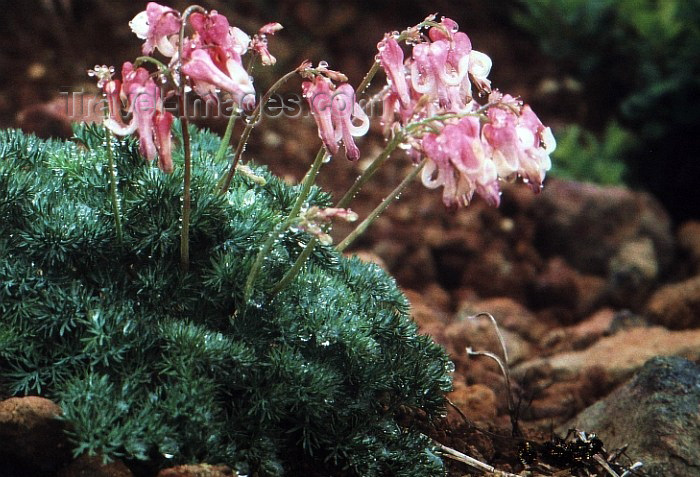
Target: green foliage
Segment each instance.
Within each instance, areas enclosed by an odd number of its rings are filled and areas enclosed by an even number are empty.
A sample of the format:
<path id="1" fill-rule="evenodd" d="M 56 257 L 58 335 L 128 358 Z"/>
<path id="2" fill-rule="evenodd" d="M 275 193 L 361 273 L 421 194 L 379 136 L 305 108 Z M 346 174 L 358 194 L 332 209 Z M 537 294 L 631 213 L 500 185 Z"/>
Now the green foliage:
<path id="1" fill-rule="evenodd" d="M 557 134 L 557 147 L 552 156 L 552 167 L 551 174 L 561 178 L 607 185 L 619 185 L 623 183 L 626 167 L 622 159 L 634 146 L 633 136 L 613 121 L 608 126 L 601 141 L 592 133 L 576 125 L 570 125 Z"/>
<path id="2" fill-rule="evenodd" d="M 336 475 L 381 476 L 443 475 L 442 465 L 421 433 L 398 425 L 399 409 L 421 409 L 433 416 L 443 412 L 443 393 L 450 388 L 450 362 L 442 349 L 418 331 L 408 316 L 408 303 L 392 279 L 376 266 L 343 257 L 330 248 L 320 246 L 293 283 L 270 301 L 264 293 L 290 267 L 310 237 L 293 229 L 281 236 L 266 261 L 251 304 L 241 302 L 245 280 L 260 245 L 293 204 L 298 188 L 286 185 L 261 167 L 254 170 L 268 181 L 263 187 L 238 174 L 226 196 L 214 193 L 217 176 L 227 165 L 212 163 L 220 139 L 210 133 L 192 128 L 194 174 L 192 181 L 191 269 L 186 274 L 179 270 L 179 230 L 182 157 L 175 155 L 176 173 L 167 176 L 144 162 L 132 140 L 113 141 L 125 242 L 117 244 L 107 176 L 106 139 L 101 127 L 79 126 L 73 142 L 42 141 L 14 130 L 0 133 L 0 395 L 40 394 L 56 400 L 63 406 L 76 454 L 87 452 L 149 461 L 157 466 L 188 462 L 225 462 L 245 473 L 301 475 L 310 467 Z M 330 197 L 314 187 L 309 204 L 329 205 Z"/>
<path id="3" fill-rule="evenodd" d="M 583 84 L 587 114 L 581 119 L 583 127 L 598 131 L 613 118 L 633 134 L 637 147 L 630 149 L 624 157 L 632 182 L 641 183 L 680 217 L 697 215 L 697 208 L 692 205 L 697 194 L 696 178 L 700 172 L 700 164 L 691 152 L 700 148 L 700 137 L 695 133 L 700 119 L 700 0 L 519 0 L 511 16 L 515 22 L 538 42 L 541 50 L 556 61 L 558 70 L 563 76 L 571 76 Z"/>

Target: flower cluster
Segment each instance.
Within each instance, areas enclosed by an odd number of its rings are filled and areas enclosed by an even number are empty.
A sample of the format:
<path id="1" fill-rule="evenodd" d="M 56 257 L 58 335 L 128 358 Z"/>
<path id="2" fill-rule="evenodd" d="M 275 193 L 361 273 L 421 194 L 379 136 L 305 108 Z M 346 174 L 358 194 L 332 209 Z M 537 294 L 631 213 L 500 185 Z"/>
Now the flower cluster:
<path id="1" fill-rule="evenodd" d="M 207 101 L 218 101 L 217 93 L 221 91 L 229 93 L 236 104 L 249 111 L 256 105 L 255 90 L 251 78 L 243 65 L 242 56 L 251 51 L 259 57 L 264 65 L 275 64 L 275 59 L 267 49 L 267 35 L 272 35 L 283 27 L 277 23 L 265 24 L 252 39 L 239 28 L 231 26 L 226 18 L 214 10 L 205 13 L 202 9 L 181 15 L 177 10 L 150 1 L 145 9 L 132 19 L 129 24 L 133 32 L 144 41 L 142 51 L 144 55 L 150 55 L 157 51 L 169 60 L 167 66 L 149 56 L 134 63 L 126 62 L 122 65 L 121 80 L 112 79 L 113 69 L 97 66 L 88 73 L 98 78 L 98 85 L 106 96 L 109 107 L 109 117 L 104 124 L 114 133 L 121 136 L 137 132 L 140 140 L 140 151 L 149 161 L 158 158 L 158 166 L 167 173 L 173 171 L 170 129 L 174 119 L 173 115 L 164 109 L 163 98 L 182 93 L 188 83 L 194 91 Z M 151 74 L 142 65 L 146 61 L 162 66 L 156 74 Z M 122 107 L 132 116 L 131 121 L 125 125 L 121 113 Z M 193 32 L 191 36 L 184 37 L 184 27 L 187 21 Z"/>
<path id="2" fill-rule="evenodd" d="M 106 95 L 108 104 L 108 116 L 105 120 L 105 126 L 118 135 L 123 136 L 138 132 L 140 153 L 150 161 L 158 158 L 158 167 L 169 174 L 173 170 L 171 128 L 174 118 L 170 112 L 164 111 L 163 102 L 157 85 L 146 69 L 142 67 L 134 68 L 133 64 L 126 61 L 122 67 L 122 81 L 112 79 L 113 69 L 106 66 L 95 66 L 95 70 L 91 70 L 87 73 L 98 78 L 98 84 Z M 127 109 L 131 116 L 131 121 L 125 125 L 121 115 L 121 106 L 122 102 L 127 105 Z"/>
<path id="3" fill-rule="evenodd" d="M 409 125 L 424 122 L 428 123 L 431 132 L 409 136 L 406 140 L 411 155 L 416 159 L 427 156 L 428 162 L 421 177 L 425 186 L 432 188 L 443 186 L 443 202 L 448 206 L 467 205 L 475 192 L 495 206 L 500 202 L 499 180 L 520 177 L 538 191 L 551 164 L 549 156 L 556 144 L 549 128 L 544 127 L 530 107 L 511 97 L 492 90 L 488 77 L 492 62 L 487 55 L 472 49 L 471 41 L 452 19 L 444 18 L 436 24 L 431 16 L 424 23 L 431 25 L 425 37 L 416 29 L 403 36 L 412 47 L 411 55 L 407 60 L 395 34 L 388 34 L 378 45 L 378 59 L 387 77 L 387 87 L 382 91 L 384 132 L 389 136 Z M 488 103 L 482 106 L 475 98 L 475 89 L 478 97 L 488 97 Z"/>
<path id="4" fill-rule="evenodd" d="M 302 84 L 303 95 L 307 100 L 318 127 L 320 136 L 324 144 L 331 154 L 337 154 L 339 150 L 339 140 L 343 142 L 347 158 L 351 160 L 358 160 L 361 154 L 354 141 L 353 136 L 361 136 L 367 133 L 369 126 L 369 118 L 356 101 L 355 92 L 352 86 L 346 82 L 336 87 L 328 77 L 319 74 Z M 353 124 L 353 120 L 360 121 L 359 125 Z"/>
<path id="5" fill-rule="evenodd" d="M 347 158 L 351 160 L 357 160 L 360 156 L 360 152 L 354 141 L 353 137 L 365 135 L 369 129 L 370 122 L 367 115 L 357 102 L 354 88 L 347 81 L 347 77 L 338 72 L 328 69 L 326 63 L 322 62 L 317 69 L 307 68 L 305 73 L 310 79 L 302 83 L 303 96 L 307 99 L 312 114 L 318 126 L 319 135 L 328 151 L 332 154 L 337 154 L 339 150 L 339 142 L 342 140 Z M 341 81 L 340 85 L 336 87 L 332 80 Z M 359 125 L 355 125 L 352 121 L 359 121 Z"/>

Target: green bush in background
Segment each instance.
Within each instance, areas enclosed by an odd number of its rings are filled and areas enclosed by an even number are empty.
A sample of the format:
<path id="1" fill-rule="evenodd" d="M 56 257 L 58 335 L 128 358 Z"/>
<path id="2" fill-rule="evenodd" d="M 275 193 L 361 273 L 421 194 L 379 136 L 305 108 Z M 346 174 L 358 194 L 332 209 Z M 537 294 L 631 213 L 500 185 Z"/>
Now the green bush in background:
<path id="1" fill-rule="evenodd" d="M 605 185 L 618 185 L 624 183 L 626 167 L 622 159 L 634 147 L 634 141 L 632 136 L 628 131 L 623 129 L 616 122 L 611 122 L 601 139 L 591 132 L 577 125 L 570 125 L 561 130 L 557 131 L 557 148 L 552 155 L 552 167 L 551 174 L 560 178 L 581 181 L 592 182 Z"/>
<path id="2" fill-rule="evenodd" d="M 700 0 L 522 0 L 511 12 L 514 23 L 532 35 L 542 51 L 554 60 L 562 74 L 572 76 L 582 83 L 589 113 L 580 127 L 599 132 L 614 119 L 630 133 L 637 147 L 628 149 L 622 157 L 629 166 L 630 178 L 651 190 L 673 210 L 688 211 L 689 200 L 695 195 L 695 179 L 700 173 L 700 163 L 695 156 L 700 144 L 695 130 L 700 118 Z"/>

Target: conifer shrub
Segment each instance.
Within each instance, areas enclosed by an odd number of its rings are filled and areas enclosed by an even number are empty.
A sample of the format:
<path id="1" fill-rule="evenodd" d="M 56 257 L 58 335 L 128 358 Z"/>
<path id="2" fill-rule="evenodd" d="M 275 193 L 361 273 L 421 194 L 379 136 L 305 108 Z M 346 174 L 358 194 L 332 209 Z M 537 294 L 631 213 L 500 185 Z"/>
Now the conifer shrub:
<path id="1" fill-rule="evenodd" d="M 211 133 L 190 127 L 193 167 L 190 230 L 190 265 L 186 273 L 178 266 L 183 154 L 174 150 L 174 172 L 166 175 L 143 161 L 134 139 L 113 140 L 101 126 L 79 125 L 71 142 L 44 141 L 14 130 L 0 132 L 0 396 L 42 395 L 61 404 L 76 455 L 87 453 L 145 461 L 156 467 L 188 462 L 228 463 L 242 473 L 301 475 L 305 468 L 337 475 L 378 476 L 427 476 L 443 474 L 442 461 L 433 454 L 427 438 L 396 423 L 399 410 L 416 409 L 435 417 L 443 411 L 443 395 L 450 387 L 451 364 L 442 348 L 420 334 L 408 315 L 409 305 L 392 278 L 376 266 L 342 256 L 330 246 L 318 245 L 292 283 L 269 300 L 257 294 L 278 281 L 299 255 L 310 236 L 292 227 L 279 236 L 266 260 L 252 299 L 243 301 L 244 283 L 261 244 L 292 206 L 300 187 L 286 184 L 263 168 L 253 168 L 266 184 L 237 173 L 227 193 L 212 193 L 221 166 L 213 160 L 221 140 Z M 107 170 L 107 140 L 112 143 L 124 229 L 121 244 L 117 238 Z M 314 186 L 308 198 L 309 205 L 329 206 L 330 196 Z"/>

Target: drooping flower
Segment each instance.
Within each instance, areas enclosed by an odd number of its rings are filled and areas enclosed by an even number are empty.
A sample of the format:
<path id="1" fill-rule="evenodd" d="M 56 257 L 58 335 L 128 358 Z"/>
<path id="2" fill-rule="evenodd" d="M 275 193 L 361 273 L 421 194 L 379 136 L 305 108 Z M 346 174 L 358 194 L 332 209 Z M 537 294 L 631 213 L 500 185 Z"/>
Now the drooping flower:
<path id="1" fill-rule="evenodd" d="M 547 170 L 551 168 L 551 161 L 549 155 L 555 148 L 556 144 L 550 129 L 544 126 L 529 106 L 517 102 L 510 95 L 505 95 L 501 100 L 501 105 L 489 108 L 487 115 L 490 122 L 484 125 L 483 134 L 488 143 L 493 149 L 493 159 L 500 176 L 504 178 L 509 178 L 517 175 L 522 177 L 537 193 L 540 189 Z"/>
<path id="2" fill-rule="evenodd" d="M 194 38 L 186 41 L 183 50 L 182 73 L 190 77 L 196 92 L 205 98 L 213 99 L 218 89 L 229 92 L 237 103 L 246 109 L 252 109 L 255 104 L 255 90 L 251 79 L 243 66 L 241 56 L 247 52 L 250 46 L 250 38 L 238 28 L 230 26 L 228 20 L 213 10 L 207 14 L 196 12 L 190 16 L 190 23 L 196 32 Z"/>
<path id="3" fill-rule="evenodd" d="M 332 116 L 335 129 L 335 136 L 334 138 L 336 142 L 342 139 L 345 149 L 347 158 L 351 160 L 357 160 L 360 156 L 360 152 L 353 140 L 353 136 L 357 137 L 365 135 L 369 128 L 369 119 L 366 114 L 355 100 L 355 90 L 347 83 L 343 83 L 336 90 L 333 96 L 332 107 Z M 352 121 L 359 120 L 361 124 L 355 125 Z"/>
<path id="4" fill-rule="evenodd" d="M 273 35 L 284 27 L 278 23 L 268 23 L 259 29 L 258 33 L 253 38 L 250 45 L 251 50 L 255 51 L 260 57 L 262 64 L 267 66 L 276 64 L 276 58 L 268 51 L 268 44 L 267 35 Z"/>
<path id="5" fill-rule="evenodd" d="M 158 87 L 146 69 L 141 67 L 135 68 L 130 62 L 125 62 L 122 68 L 122 82 L 119 88 L 119 81 L 113 80 L 104 84 L 104 90 L 107 95 L 110 113 L 104 123 L 115 135 L 123 136 L 138 132 L 139 138 L 139 150 L 150 162 L 158 158 L 158 166 L 165 172 L 172 172 L 173 168 L 170 129 L 174 118 L 170 112 L 165 111 Z M 119 98 L 125 103 L 132 118 L 129 124 L 125 124 L 119 111 Z"/>
<path id="6" fill-rule="evenodd" d="M 431 188 L 443 186 L 443 201 L 446 206 L 467 206 L 475 192 L 487 200 L 489 204 L 497 206 L 500 201 L 498 178 L 495 166 L 488 156 L 481 142 L 479 118 L 473 117 L 463 117 L 456 123 L 446 125 L 439 134 L 427 134 L 422 141 L 423 150 L 429 161 L 423 171 L 422 180 L 425 186 Z M 437 177 L 432 177 L 437 171 Z"/>
<path id="7" fill-rule="evenodd" d="M 243 67 L 242 63 L 234 58 L 227 57 L 226 52 L 220 47 L 214 46 L 207 48 L 199 48 L 193 45 L 184 48 L 182 72 L 192 80 L 195 91 L 202 97 L 214 97 L 218 89 L 229 92 L 237 103 L 246 109 L 252 109 L 255 105 L 255 90 L 249 75 Z"/>
<path id="8" fill-rule="evenodd" d="M 150 55 L 156 48 L 162 54 L 167 57 L 171 57 L 175 55 L 177 51 L 177 43 L 176 36 L 179 32 L 181 27 L 181 20 L 179 12 L 171 8 L 160 5 L 154 2 L 149 2 L 145 10 L 136 15 L 129 23 L 130 29 L 141 39 L 146 40 L 142 48 L 143 54 Z"/>
<path id="9" fill-rule="evenodd" d="M 240 57 L 248 51 L 250 43 L 250 37 L 237 27 L 231 27 L 227 18 L 223 15 L 219 14 L 215 9 L 206 14 L 197 12 L 191 15 L 189 19 L 191 25 L 196 33 L 196 40 L 199 46 L 218 46 L 224 49 L 228 57 L 240 60 Z"/>
<path id="10" fill-rule="evenodd" d="M 307 100 L 318 127 L 320 137 L 331 154 L 336 154 L 339 150 L 339 140 L 343 142 L 347 158 L 351 160 L 357 160 L 360 156 L 360 152 L 355 143 L 353 137 L 362 136 L 367 133 L 369 126 L 369 118 L 356 101 L 354 89 L 348 83 L 344 83 L 334 90 L 331 80 L 320 75 L 316 75 L 313 80 L 302 83 L 303 95 Z M 359 125 L 353 124 L 355 120 L 360 121 Z"/>
<path id="11" fill-rule="evenodd" d="M 95 65 L 94 69 L 87 70 L 88 76 L 95 77 L 98 79 L 97 85 L 103 92 L 107 100 L 107 110 L 105 116 L 105 122 L 110 121 L 119 127 L 125 127 L 121 115 L 121 107 L 122 105 L 120 97 L 121 93 L 121 81 L 117 79 L 112 78 L 115 70 L 113 66 L 101 65 Z"/>
<path id="12" fill-rule="evenodd" d="M 331 81 L 317 74 L 311 81 L 306 81 L 302 83 L 302 91 L 309 104 L 311 112 L 317 124 L 320 138 L 329 151 L 333 154 L 338 153 L 338 145 L 335 139 L 335 134 L 332 117 L 331 103 L 333 91 Z"/>
<path id="13" fill-rule="evenodd" d="M 155 145 L 158 152 L 158 167 L 163 171 L 167 173 L 172 173 L 174 168 L 172 160 L 172 141 L 171 128 L 175 117 L 168 111 L 156 111 L 154 118 L 154 133 Z"/>
<path id="14" fill-rule="evenodd" d="M 407 108 L 410 103 L 410 99 L 404 63 L 404 53 L 397 41 L 391 34 L 387 34 L 383 40 L 378 45 L 378 58 L 389 79 L 391 88 L 401 102 L 402 107 Z"/>

